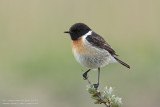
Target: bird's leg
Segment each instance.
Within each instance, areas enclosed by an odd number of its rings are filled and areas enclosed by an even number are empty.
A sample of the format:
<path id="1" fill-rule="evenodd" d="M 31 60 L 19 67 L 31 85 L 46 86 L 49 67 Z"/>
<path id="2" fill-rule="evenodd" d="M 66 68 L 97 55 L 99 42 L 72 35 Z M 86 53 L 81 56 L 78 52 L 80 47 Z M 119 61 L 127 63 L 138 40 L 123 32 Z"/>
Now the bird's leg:
<path id="1" fill-rule="evenodd" d="M 92 69 L 88 69 L 83 75 L 85 81 L 88 77 L 87 76 L 87 73 Z"/>
<path id="2" fill-rule="evenodd" d="M 100 72 L 100 68 L 98 68 L 98 83 L 96 84 L 92 84 L 95 86 L 93 87 L 97 89 L 99 85 Z"/>

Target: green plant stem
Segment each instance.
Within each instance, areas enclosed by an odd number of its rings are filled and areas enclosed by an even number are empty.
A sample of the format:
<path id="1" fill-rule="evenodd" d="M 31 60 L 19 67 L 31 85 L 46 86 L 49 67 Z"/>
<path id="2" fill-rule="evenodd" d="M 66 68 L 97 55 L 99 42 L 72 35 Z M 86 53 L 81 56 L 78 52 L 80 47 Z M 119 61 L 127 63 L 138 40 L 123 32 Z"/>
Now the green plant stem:
<path id="1" fill-rule="evenodd" d="M 98 96 L 101 101 L 101 103 L 103 103 L 106 107 L 110 107 L 112 106 L 108 106 L 105 101 L 103 96 L 102 96 L 101 92 L 100 92 L 97 90 L 98 93 L 96 94 L 97 98 Z M 92 83 L 91 82 L 88 78 L 86 79 L 91 86 Z"/>

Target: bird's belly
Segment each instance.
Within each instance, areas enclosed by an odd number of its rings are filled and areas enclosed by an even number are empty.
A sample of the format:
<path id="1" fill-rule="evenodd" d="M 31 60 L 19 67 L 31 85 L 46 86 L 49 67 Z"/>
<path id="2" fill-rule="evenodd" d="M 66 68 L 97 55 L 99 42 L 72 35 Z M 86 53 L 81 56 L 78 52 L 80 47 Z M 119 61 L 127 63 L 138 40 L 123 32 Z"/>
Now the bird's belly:
<path id="1" fill-rule="evenodd" d="M 82 65 L 91 69 L 95 69 L 99 67 L 102 67 L 111 62 L 112 59 L 110 58 L 113 57 L 109 54 L 110 53 L 104 50 L 96 50 L 97 49 L 90 51 L 89 49 L 88 52 L 82 53 L 77 53 L 77 51 L 75 50 L 73 50 L 73 53 L 76 60 Z"/>

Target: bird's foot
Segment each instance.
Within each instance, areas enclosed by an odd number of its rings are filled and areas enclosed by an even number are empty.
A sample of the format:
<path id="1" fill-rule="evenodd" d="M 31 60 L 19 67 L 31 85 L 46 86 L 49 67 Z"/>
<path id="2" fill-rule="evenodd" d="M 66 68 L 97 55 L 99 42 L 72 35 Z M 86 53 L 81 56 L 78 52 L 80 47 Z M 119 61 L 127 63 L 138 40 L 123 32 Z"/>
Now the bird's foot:
<path id="1" fill-rule="evenodd" d="M 94 88 L 97 89 L 98 89 L 99 85 L 99 83 L 95 84 L 93 84 Z"/>
<path id="2" fill-rule="evenodd" d="M 83 75 L 83 79 L 85 80 L 88 79 L 87 73 L 86 71 Z"/>

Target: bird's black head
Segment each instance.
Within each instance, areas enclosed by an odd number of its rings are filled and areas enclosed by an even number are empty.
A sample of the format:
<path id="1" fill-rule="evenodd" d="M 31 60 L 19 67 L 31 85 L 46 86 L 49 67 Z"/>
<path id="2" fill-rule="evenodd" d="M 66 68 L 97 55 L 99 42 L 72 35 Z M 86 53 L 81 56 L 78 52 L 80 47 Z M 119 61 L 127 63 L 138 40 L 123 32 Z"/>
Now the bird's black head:
<path id="1" fill-rule="evenodd" d="M 72 40 L 76 40 L 80 37 L 87 33 L 91 30 L 88 26 L 83 23 L 77 23 L 71 26 L 69 31 L 65 31 L 64 33 L 69 33 L 71 37 Z"/>

